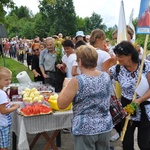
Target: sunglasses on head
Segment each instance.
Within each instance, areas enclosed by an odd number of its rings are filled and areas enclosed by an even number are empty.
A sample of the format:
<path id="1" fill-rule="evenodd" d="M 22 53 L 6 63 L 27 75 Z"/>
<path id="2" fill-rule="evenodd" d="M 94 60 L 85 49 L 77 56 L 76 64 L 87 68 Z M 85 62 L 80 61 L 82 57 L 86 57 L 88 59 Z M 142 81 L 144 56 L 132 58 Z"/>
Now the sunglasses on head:
<path id="1" fill-rule="evenodd" d="M 33 50 L 33 52 L 38 52 L 39 50 L 40 49 L 37 49 Z"/>

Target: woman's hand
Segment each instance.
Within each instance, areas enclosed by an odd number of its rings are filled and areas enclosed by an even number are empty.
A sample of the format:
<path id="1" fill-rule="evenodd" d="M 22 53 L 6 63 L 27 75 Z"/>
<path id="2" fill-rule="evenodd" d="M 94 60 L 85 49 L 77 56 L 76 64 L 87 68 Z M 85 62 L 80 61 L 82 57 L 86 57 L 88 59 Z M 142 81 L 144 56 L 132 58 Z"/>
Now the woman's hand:
<path id="1" fill-rule="evenodd" d="M 41 76 L 39 73 L 37 73 L 36 72 L 35 77 Z"/>
<path id="2" fill-rule="evenodd" d="M 43 76 L 44 78 L 48 78 L 48 74 L 47 76 L 44 72 Z"/>
<path id="3" fill-rule="evenodd" d="M 60 109 L 64 109 L 68 107 L 73 100 L 77 93 L 78 89 L 78 82 L 76 78 L 72 78 L 71 81 L 69 78 L 65 78 L 64 83 L 63 82 L 64 87 L 60 93 L 57 100 L 58 106 Z"/>
<path id="4" fill-rule="evenodd" d="M 62 64 L 57 64 L 56 67 L 57 68 L 63 72 L 64 72 L 64 65 Z"/>
<path id="5" fill-rule="evenodd" d="M 138 104 L 139 105 L 145 100 L 141 97 L 139 98 L 131 101 Z"/>
<path id="6" fill-rule="evenodd" d="M 58 64 L 55 66 L 59 69 L 61 69 L 63 66 L 63 64 Z"/>
<path id="7" fill-rule="evenodd" d="M 69 82 L 71 79 L 69 78 L 65 78 L 63 83 L 63 87 L 66 87 Z"/>

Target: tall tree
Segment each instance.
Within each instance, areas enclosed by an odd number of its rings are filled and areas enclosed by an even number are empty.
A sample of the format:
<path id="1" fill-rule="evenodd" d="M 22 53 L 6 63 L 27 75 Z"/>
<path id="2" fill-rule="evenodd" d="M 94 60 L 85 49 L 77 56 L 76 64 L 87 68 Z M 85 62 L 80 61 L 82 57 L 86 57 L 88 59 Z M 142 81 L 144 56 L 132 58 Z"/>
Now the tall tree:
<path id="1" fill-rule="evenodd" d="M 5 18 L 6 12 L 4 9 L 4 7 L 11 8 L 15 7 L 14 6 L 14 4 L 13 0 L 1 0 L 0 3 L 0 23 L 4 23 L 5 22 Z"/>
<path id="2" fill-rule="evenodd" d="M 76 31 L 76 16 L 74 8 L 73 1 L 71 0 L 40 0 L 40 7 L 39 7 L 41 12 L 43 16 L 46 20 L 48 24 L 47 29 L 49 33 L 50 36 L 54 34 L 58 34 L 60 32 L 64 34 L 65 35 L 69 35 L 74 36 Z"/>
<path id="3" fill-rule="evenodd" d="M 31 11 L 29 10 L 30 9 L 25 6 L 22 6 L 18 8 L 17 6 L 15 7 L 14 8 L 10 13 L 11 16 L 14 12 L 19 19 L 26 18 L 31 18 L 33 15 Z"/>
<path id="4" fill-rule="evenodd" d="M 18 36 L 29 38 L 32 38 L 32 33 L 34 36 L 33 22 L 33 18 L 31 17 L 33 17 L 31 12 L 27 7 L 21 6 L 20 8 L 16 7 L 13 9 L 11 11 L 6 17 L 6 21 L 5 21 L 7 29 L 9 36 L 9 37 L 13 37 L 17 35 Z"/>
<path id="5" fill-rule="evenodd" d="M 105 31 L 107 28 L 105 24 L 103 22 L 103 18 L 102 20 L 101 15 L 99 15 L 94 12 L 93 12 L 91 17 L 89 18 L 91 25 L 90 31 L 91 30 L 98 28 L 99 28 Z"/>
<path id="6" fill-rule="evenodd" d="M 38 37 L 44 38 L 48 36 L 48 29 L 47 31 L 48 24 L 47 20 L 46 20 L 43 18 L 41 13 L 39 13 L 35 15 L 34 20 L 34 25 L 33 29 L 34 27 L 34 32 L 35 36 L 40 36 Z"/>

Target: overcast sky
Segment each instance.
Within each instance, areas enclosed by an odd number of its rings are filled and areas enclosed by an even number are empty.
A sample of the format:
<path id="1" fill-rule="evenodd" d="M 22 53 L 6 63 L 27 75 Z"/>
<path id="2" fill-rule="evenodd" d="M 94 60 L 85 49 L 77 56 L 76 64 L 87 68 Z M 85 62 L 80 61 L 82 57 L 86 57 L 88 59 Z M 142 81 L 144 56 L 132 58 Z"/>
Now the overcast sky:
<path id="1" fill-rule="evenodd" d="M 77 15 L 83 18 L 89 16 L 87 17 L 91 17 L 92 13 L 94 12 L 100 15 L 103 20 L 103 22 L 107 27 L 111 27 L 115 25 L 115 24 L 118 25 L 119 12 L 121 0 L 73 0 L 75 9 Z M 130 15 L 133 7 L 134 10 L 134 13 L 133 18 L 135 19 L 139 14 L 140 4 L 141 0 L 124 0 L 124 5 L 126 21 L 126 24 L 128 24 Z M 26 6 L 35 14 L 36 13 L 39 11 L 38 6 L 39 5 L 38 0 L 14 0 L 15 4 L 20 7 L 21 5 Z"/>

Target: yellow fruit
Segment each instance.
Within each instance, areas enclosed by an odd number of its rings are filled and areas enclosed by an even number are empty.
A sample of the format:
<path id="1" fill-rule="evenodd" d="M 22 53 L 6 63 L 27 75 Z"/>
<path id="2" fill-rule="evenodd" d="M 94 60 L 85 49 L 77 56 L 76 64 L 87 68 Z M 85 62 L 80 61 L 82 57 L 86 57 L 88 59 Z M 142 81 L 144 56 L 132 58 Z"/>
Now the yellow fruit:
<path id="1" fill-rule="evenodd" d="M 37 102 L 38 101 L 38 97 L 34 97 L 33 99 L 34 103 L 36 101 Z"/>
<path id="2" fill-rule="evenodd" d="M 34 94 L 36 96 L 40 95 L 40 92 L 39 91 L 35 91 Z"/>
<path id="3" fill-rule="evenodd" d="M 39 95 L 38 98 L 40 100 L 44 100 L 44 96 L 43 95 Z"/>
<path id="4" fill-rule="evenodd" d="M 24 90 L 25 92 L 29 92 L 31 90 L 29 88 L 25 88 Z"/>

